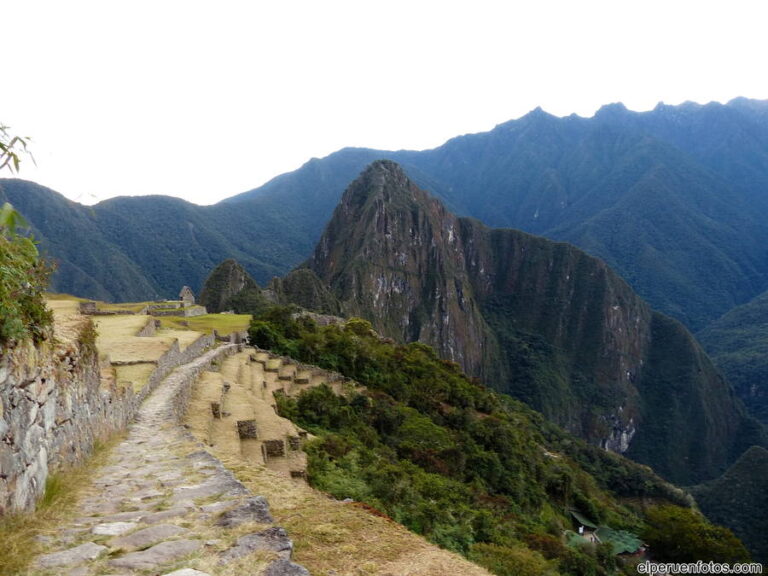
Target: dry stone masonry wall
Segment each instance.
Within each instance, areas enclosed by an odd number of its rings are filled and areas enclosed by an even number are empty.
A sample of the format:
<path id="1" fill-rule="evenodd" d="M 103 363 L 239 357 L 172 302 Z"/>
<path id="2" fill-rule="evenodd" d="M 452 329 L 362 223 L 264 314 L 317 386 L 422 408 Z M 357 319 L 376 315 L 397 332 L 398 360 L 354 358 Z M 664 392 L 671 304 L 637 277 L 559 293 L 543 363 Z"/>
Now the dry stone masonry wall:
<path id="1" fill-rule="evenodd" d="M 230 344 L 209 351 L 183 365 L 163 380 L 141 405 L 125 439 L 114 449 L 106 466 L 96 472 L 72 522 L 45 540 L 46 552 L 33 560 L 34 573 L 91 576 L 105 573 L 137 576 L 146 574 L 211 576 L 225 570 L 227 574 L 252 574 L 262 576 L 310 576 L 307 570 L 291 561 L 293 544 L 285 530 L 275 525 L 266 500 L 249 492 L 219 461 L 201 448 L 179 422 L 180 415 L 185 412 L 191 388 L 198 375 L 241 347 Z"/>
<path id="2" fill-rule="evenodd" d="M 160 358 L 146 386 L 136 395 L 130 386 L 120 386 L 113 380 L 100 378 L 100 367 L 96 353 L 83 347 L 76 341 L 62 343 L 45 342 L 37 347 L 27 342 L 18 343 L 14 348 L 0 348 L 0 515 L 13 511 L 30 510 L 43 493 L 49 472 L 62 466 L 79 462 L 91 452 L 96 439 L 105 438 L 117 431 L 124 429 L 135 413 L 139 403 L 176 367 L 189 362 L 216 343 L 213 335 L 204 335 L 181 351 L 177 342 Z M 155 327 L 154 322 L 150 322 L 138 335 L 153 336 Z"/>
<path id="3" fill-rule="evenodd" d="M 3 347 L 0 353 L 0 516 L 8 511 L 31 509 L 43 492 L 49 471 L 63 465 L 78 462 L 91 452 L 95 439 L 104 437 L 126 426 L 135 409 L 135 399 L 130 388 L 123 389 L 112 382 L 101 383 L 98 359 L 94 351 L 75 342 L 64 344 L 44 343 L 37 347 L 26 341 L 12 348 Z"/>

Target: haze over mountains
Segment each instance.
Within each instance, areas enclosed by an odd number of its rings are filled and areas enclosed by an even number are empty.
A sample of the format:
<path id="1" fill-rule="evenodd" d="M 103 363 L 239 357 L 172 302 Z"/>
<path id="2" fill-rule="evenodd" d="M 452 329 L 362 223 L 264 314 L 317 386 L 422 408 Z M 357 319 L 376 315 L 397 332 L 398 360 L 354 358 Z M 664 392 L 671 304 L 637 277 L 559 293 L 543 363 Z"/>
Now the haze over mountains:
<path id="1" fill-rule="evenodd" d="M 768 102 L 739 99 L 726 104 L 660 106 L 651 112 L 634 113 L 617 104 L 604 107 L 592 118 L 555 118 L 538 109 L 487 133 L 457 137 L 437 149 L 422 152 L 345 149 L 320 160 L 314 158 L 298 170 L 278 177 L 260 188 L 205 208 L 167 197 L 115 198 L 88 208 L 66 200 L 41 187 L 16 180 L 2 180 L 3 193 L 29 219 L 46 248 L 61 263 L 55 287 L 95 297 L 122 300 L 174 295 L 181 283 L 199 287 L 209 269 L 226 257 L 236 257 L 260 283 L 286 272 L 308 256 L 346 186 L 374 159 L 388 158 L 399 162 L 418 185 L 438 196 L 457 214 L 475 217 L 493 227 L 512 227 L 576 244 L 609 263 L 656 308 L 679 319 L 695 330 L 768 288 L 768 204 Z M 106 272 L 103 263 L 120 263 L 120 273 Z M 77 236 L 91 239 L 85 246 L 78 246 Z"/>
<path id="2" fill-rule="evenodd" d="M 226 260 L 208 276 L 203 292 L 212 305 L 244 312 L 263 310 L 266 302 L 295 303 L 314 311 L 366 318 L 381 334 L 402 342 L 422 342 L 432 345 L 444 359 L 453 360 L 493 388 L 524 400 L 560 426 L 592 443 L 645 463 L 668 479 L 682 485 L 711 480 L 696 491 L 719 521 L 733 528 L 759 557 L 763 557 L 761 521 L 766 510 L 762 460 L 768 440 L 764 427 L 750 417 L 694 338 L 679 322 L 652 310 L 605 263 L 574 247 L 511 229 L 491 229 L 474 219 L 458 218 L 417 186 L 392 161 L 377 161 L 368 166 L 345 192 L 308 262 L 261 291 L 234 260 Z M 727 494 L 735 482 L 749 488 L 750 498 L 731 502 Z M 312 333 L 296 350 L 313 351 L 319 335 Z M 370 378 L 361 359 L 358 369 Z"/>
<path id="3" fill-rule="evenodd" d="M 629 111 L 619 104 L 605 106 L 592 118 L 555 118 L 538 109 L 485 133 L 458 137 L 433 150 L 388 152 L 364 149 L 344 149 L 325 158 L 311 160 L 297 171 L 279 176 L 262 187 L 205 208 L 168 197 L 115 198 L 87 208 L 35 184 L 17 180 L 0 180 L 0 197 L 10 200 L 31 223 L 43 246 L 60 264 L 53 286 L 59 290 L 102 299 L 136 300 L 175 296 L 182 284 L 199 288 L 208 272 L 225 258 L 235 258 L 263 285 L 273 276 L 283 274 L 308 257 L 346 186 L 372 161 L 385 157 L 399 162 L 412 180 L 444 201 L 450 210 L 496 227 L 507 226 L 572 243 L 603 259 L 656 309 L 675 317 L 697 332 L 733 308 L 768 290 L 768 102 L 738 99 L 725 104 L 663 106 L 642 114 Z"/>
<path id="4" fill-rule="evenodd" d="M 564 428 L 596 445 L 627 453 L 674 482 L 689 484 L 716 477 L 750 445 L 768 443 L 759 425 L 747 416 L 700 347 L 680 324 L 653 311 L 602 262 L 573 247 L 510 229 L 490 229 L 476 220 L 454 217 L 441 203 L 414 185 L 395 162 L 379 161 L 369 166 L 348 188 L 307 264 L 281 280 L 281 299 L 305 305 L 335 296 L 343 316 L 359 316 L 370 320 L 378 332 L 402 342 L 420 341 L 434 346 L 442 357 L 458 362 L 465 371 L 498 390 L 518 397 Z M 232 291 L 219 276 L 234 276 L 232 263 L 224 263 L 209 277 L 205 291 L 230 295 Z M 299 286 L 294 276 L 316 274 L 315 292 L 308 281 Z"/>

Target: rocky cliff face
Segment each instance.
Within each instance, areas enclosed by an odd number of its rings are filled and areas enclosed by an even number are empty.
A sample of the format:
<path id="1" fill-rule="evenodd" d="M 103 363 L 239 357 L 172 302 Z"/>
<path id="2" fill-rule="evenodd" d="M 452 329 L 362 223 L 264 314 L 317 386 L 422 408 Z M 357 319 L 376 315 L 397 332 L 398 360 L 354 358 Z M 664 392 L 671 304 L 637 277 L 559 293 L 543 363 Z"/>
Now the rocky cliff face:
<path id="1" fill-rule="evenodd" d="M 464 260 L 464 249 L 459 235 L 459 222 L 440 203 L 412 184 L 396 164 L 382 161 L 374 164 L 353 183 L 344 195 L 307 266 L 330 286 L 349 314 L 370 318 L 379 332 L 403 341 L 423 341 L 435 346 L 443 357 L 458 362 L 469 374 L 482 375 L 488 366 L 483 360 L 497 348 L 473 295 L 473 289 Z"/>
<path id="2" fill-rule="evenodd" d="M 456 217 L 412 183 L 395 163 L 381 160 L 368 167 L 346 191 L 307 266 L 330 286 L 346 313 L 370 319 L 379 332 L 403 341 L 422 341 L 435 346 L 442 355 L 495 388 L 521 398 L 570 431 L 614 451 L 634 453 L 639 460 L 654 465 L 667 477 L 682 482 L 713 476 L 724 469 L 746 430 L 758 442 L 764 442 L 759 429 L 752 427 L 703 352 L 682 327 L 653 312 L 606 264 L 573 247 L 513 230 L 490 229 L 473 220 Z M 659 407 L 653 395 L 667 398 Z M 663 420 L 653 414 L 657 408 L 664 412 Z M 664 447 L 675 445 L 674 455 Z M 671 385 L 661 390 L 661 381 Z"/>
<path id="3" fill-rule="evenodd" d="M 214 269 L 206 279 L 200 298 L 200 304 L 206 307 L 209 312 L 216 313 L 224 311 L 230 308 L 233 297 L 250 293 L 258 295 L 260 290 L 257 284 L 241 265 L 233 259 L 227 259 Z"/>

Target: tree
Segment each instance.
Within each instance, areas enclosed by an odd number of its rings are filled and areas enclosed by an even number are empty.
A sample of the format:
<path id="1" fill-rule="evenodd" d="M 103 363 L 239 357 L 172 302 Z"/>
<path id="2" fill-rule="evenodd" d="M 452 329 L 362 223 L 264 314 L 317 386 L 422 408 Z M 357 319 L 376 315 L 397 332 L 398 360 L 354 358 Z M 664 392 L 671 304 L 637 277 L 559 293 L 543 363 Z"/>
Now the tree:
<path id="1" fill-rule="evenodd" d="M 642 537 L 648 544 L 655 560 L 671 562 L 694 562 L 698 560 L 721 562 L 749 562 L 750 555 L 744 546 L 732 532 L 726 528 L 709 523 L 704 517 L 691 510 L 669 505 L 649 509 L 646 516 L 648 526 Z"/>
<path id="2" fill-rule="evenodd" d="M 28 227 L 25 220 L 9 203 L 5 203 L 0 210 L 0 344 L 29 337 L 38 341 L 46 338 L 52 321 L 52 314 L 45 304 L 44 295 L 51 269 L 47 262 L 40 257 L 33 238 L 17 234 L 17 227 Z M 20 155 L 28 154 L 27 143 L 28 139 L 11 135 L 6 126 L 0 124 L 0 170 L 6 169 L 17 174 L 21 160 Z"/>

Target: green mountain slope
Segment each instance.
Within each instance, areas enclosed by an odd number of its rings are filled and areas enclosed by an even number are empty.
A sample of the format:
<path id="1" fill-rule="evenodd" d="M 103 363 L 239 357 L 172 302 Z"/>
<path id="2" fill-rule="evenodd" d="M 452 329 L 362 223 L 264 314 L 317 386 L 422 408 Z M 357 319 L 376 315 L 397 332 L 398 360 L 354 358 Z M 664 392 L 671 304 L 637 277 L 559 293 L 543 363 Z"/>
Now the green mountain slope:
<path id="1" fill-rule="evenodd" d="M 462 552 L 490 569 L 540 572 L 557 568 L 564 573 L 591 573 L 591 566 L 610 568 L 615 563 L 608 554 L 562 545 L 578 541 L 569 530 L 568 509 L 580 510 L 595 522 L 633 530 L 653 541 L 656 561 L 665 558 L 663 550 L 674 551 L 676 561 L 707 558 L 733 561 L 746 558 L 746 550 L 726 531 L 709 525 L 696 514 L 668 506 L 648 509 L 648 505 L 669 502 L 688 507 L 688 496 L 660 480 L 646 467 L 572 437 L 523 404 L 492 393 L 460 373 L 457 364 L 440 360 L 432 349 L 420 343 L 400 345 L 376 335 L 367 322 L 355 318 L 341 325 L 318 326 L 310 316 L 295 315 L 293 307 L 270 307 L 266 302 L 241 299 L 234 304 L 237 311 L 259 313 L 251 327 L 250 340 L 275 352 L 339 372 L 366 385 L 351 396 L 336 397 L 329 389 L 309 389 L 296 398 L 277 396 L 278 410 L 318 436 L 309 451 L 309 481 L 339 499 L 350 498 L 367 503 L 443 546 Z M 311 270 L 302 267 L 277 282 L 280 302 L 299 301 L 310 308 L 327 304 L 312 293 L 330 294 Z M 205 288 L 231 293 L 241 286 L 241 294 L 250 290 L 254 284 L 234 262 L 226 261 L 211 274 Z M 626 533 L 601 528 L 602 533 L 621 537 L 612 546 L 627 542 Z M 676 393 L 662 397 L 659 404 L 690 399 Z M 677 326 L 685 343 L 686 332 L 670 319 L 658 318 Z M 681 375 L 668 373 L 673 382 Z"/>
<path id="2" fill-rule="evenodd" d="M 768 473 L 768 451 L 758 447 L 752 447 L 740 459 L 719 478 L 707 484 L 694 488 L 693 492 L 701 509 L 712 521 L 731 528 L 751 551 L 755 560 L 763 563 L 768 562 L 768 513 L 768 484 L 766 480 Z"/>
<path id="3" fill-rule="evenodd" d="M 240 264 L 233 259 L 227 259 L 214 269 L 206 279 L 199 297 L 199 303 L 207 308 L 209 313 L 218 313 L 247 305 L 255 307 L 263 300 L 260 288 Z"/>
<path id="4" fill-rule="evenodd" d="M 95 213 L 89 208 L 68 200 L 59 194 L 30 182 L 0 179 L 0 199 L 11 202 L 18 211 L 27 216 L 35 236 L 41 243 L 41 252 L 53 256 L 58 265 L 52 288 L 108 301 L 118 294 L 126 300 L 143 300 L 153 296 L 155 291 L 145 272 L 126 254 L 118 239 L 110 238 L 100 230 Z"/>
<path id="5" fill-rule="evenodd" d="M 746 304 L 733 309 L 698 334 L 700 340 L 719 367 L 733 385 L 737 393 L 752 414 L 764 423 L 768 423 L 768 291 Z"/>
<path id="6" fill-rule="evenodd" d="M 368 318 L 379 332 L 404 342 L 421 341 L 435 346 L 442 357 L 458 362 L 464 369 L 496 387 L 523 400 L 566 429 L 594 443 L 629 454 L 676 482 L 686 483 L 719 475 L 749 444 L 766 442 L 761 428 L 750 420 L 696 342 L 680 324 L 653 311 L 604 263 L 569 245 L 556 243 L 513 230 L 488 228 L 474 220 L 457 218 L 412 183 L 396 164 L 384 161 L 374 163 L 347 189 L 307 265 L 332 289 L 347 314 Z"/>
<path id="7" fill-rule="evenodd" d="M 652 537 L 656 560 L 672 559 L 745 560 L 749 553 L 728 531 L 708 524 L 695 512 L 682 508 L 691 504 L 688 495 L 661 480 L 646 467 L 572 437 L 521 403 L 491 391 L 463 375 L 455 363 L 440 360 L 433 349 L 421 343 L 397 344 L 375 333 L 368 322 L 355 317 L 342 324 L 318 325 L 308 316 L 294 314 L 292 309 L 278 307 L 263 312 L 250 326 L 251 341 L 269 340 L 273 352 L 337 371 L 363 385 L 337 394 L 330 387 L 305 388 L 296 396 L 276 395 L 278 411 L 315 435 L 308 447 L 308 482 L 340 500 L 348 498 L 376 509 L 442 546 L 461 553 L 497 574 L 636 574 L 635 564 L 614 557 L 620 550 L 634 551 L 639 544 L 638 533 Z M 600 525 L 601 546 L 589 546 L 575 533 L 577 522 L 590 526 Z M 657 506 L 670 502 L 678 506 Z"/>

